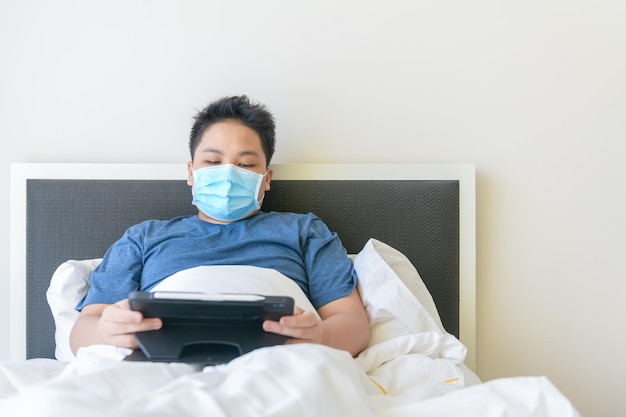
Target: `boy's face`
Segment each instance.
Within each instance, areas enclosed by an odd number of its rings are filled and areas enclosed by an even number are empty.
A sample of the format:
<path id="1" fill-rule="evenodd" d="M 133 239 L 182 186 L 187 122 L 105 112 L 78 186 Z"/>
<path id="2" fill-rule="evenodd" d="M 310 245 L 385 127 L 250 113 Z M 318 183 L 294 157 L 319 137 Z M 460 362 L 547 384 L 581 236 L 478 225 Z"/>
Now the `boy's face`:
<path id="1" fill-rule="evenodd" d="M 224 164 L 231 164 L 261 174 L 266 174 L 259 190 L 258 200 L 261 200 L 265 192 L 269 190 L 273 172 L 271 168 L 267 168 L 267 163 L 259 135 L 252 129 L 236 121 L 226 121 L 213 124 L 205 130 L 195 151 L 193 161 L 188 161 L 188 177 L 187 182 L 188 186 L 193 186 L 193 170 L 209 166 L 214 166 Z"/>

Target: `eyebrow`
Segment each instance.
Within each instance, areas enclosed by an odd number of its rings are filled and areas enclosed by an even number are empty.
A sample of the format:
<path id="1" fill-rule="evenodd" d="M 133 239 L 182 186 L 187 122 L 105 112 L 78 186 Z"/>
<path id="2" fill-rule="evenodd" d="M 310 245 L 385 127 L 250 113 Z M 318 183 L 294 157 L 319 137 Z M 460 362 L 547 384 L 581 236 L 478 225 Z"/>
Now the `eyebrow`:
<path id="1" fill-rule="evenodd" d="M 200 152 L 205 153 L 215 153 L 220 155 L 224 155 L 222 151 L 214 148 L 205 148 L 200 150 Z M 250 150 L 246 150 L 239 153 L 239 156 L 244 156 L 249 155 L 253 156 L 257 156 L 261 155 L 258 152 Z"/>

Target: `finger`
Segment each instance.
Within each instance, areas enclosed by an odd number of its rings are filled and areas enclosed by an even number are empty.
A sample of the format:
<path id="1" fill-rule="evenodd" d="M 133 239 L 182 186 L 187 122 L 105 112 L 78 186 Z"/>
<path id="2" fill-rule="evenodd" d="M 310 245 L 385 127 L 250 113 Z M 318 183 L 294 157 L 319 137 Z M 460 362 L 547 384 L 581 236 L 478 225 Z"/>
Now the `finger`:
<path id="1" fill-rule="evenodd" d="M 265 331 L 283 335 L 290 337 L 319 343 L 321 340 L 322 329 L 321 324 L 313 314 L 309 312 L 306 312 L 298 316 L 284 316 L 279 322 L 267 320 L 263 324 L 263 328 Z"/>
<path id="2" fill-rule="evenodd" d="M 143 316 L 141 312 L 131 310 L 129 305 L 128 300 L 122 300 L 104 309 L 102 315 L 104 319 L 111 322 L 122 323 L 138 323 L 143 320 Z"/>
<path id="3" fill-rule="evenodd" d="M 135 332 L 140 331 L 155 330 L 162 327 L 162 321 L 158 318 L 144 318 L 141 312 L 130 310 L 128 300 L 123 300 L 106 308 L 103 312 L 103 318 L 110 323 L 122 325 L 119 334 Z"/>
<path id="4" fill-rule="evenodd" d="M 320 343 L 322 339 L 322 335 L 321 326 L 303 327 L 297 327 L 299 328 L 282 326 L 278 323 L 274 322 L 264 322 L 263 328 L 267 331 L 289 337 L 294 341 L 317 343 Z"/>
<path id="5" fill-rule="evenodd" d="M 137 346 L 133 333 L 159 329 L 163 326 L 161 319 L 155 318 L 143 318 L 142 314 L 128 309 L 128 302 L 125 300 L 112 305 L 104 309 L 100 321 L 100 332 L 105 342 L 118 346 L 135 348 Z"/>
<path id="6" fill-rule="evenodd" d="M 140 323 L 117 322 L 106 322 L 102 324 L 107 328 L 109 334 L 113 336 L 153 330 L 157 330 L 162 327 L 162 323 L 161 319 L 155 318 L 151 318 L 149 319 L 143 319 Z"/>
<path id="7" fill-rule="evenodd" d="M 104 340 L 109 344 L 122 347 L 135 348 L 137 347 L 137 343 L 134 334 L 140 332 L 159 329 L 162 325 L 161 319 L 147 319 L 139 323 L 126 323 L 128 324 L 119 323 L 105 322 L 101 323 L 100 331 Z"/>
<path id="8" fill-rule="evenodd" d="M 310 312 L 302 310 L 299 314 L 291 316 L 285 316 L 281 317 L 279 321 L 280 325 L 287 327 L 300 328 L 304 328 L 316 326 L 318 323 L 317 317 Z"/>

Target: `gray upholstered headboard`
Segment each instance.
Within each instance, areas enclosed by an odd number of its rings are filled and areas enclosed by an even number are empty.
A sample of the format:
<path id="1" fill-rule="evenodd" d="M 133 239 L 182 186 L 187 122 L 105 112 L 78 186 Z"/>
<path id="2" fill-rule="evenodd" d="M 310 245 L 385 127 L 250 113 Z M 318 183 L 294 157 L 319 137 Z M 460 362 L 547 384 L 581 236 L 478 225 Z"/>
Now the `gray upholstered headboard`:
<path id="1" fill-rule="evenodd" d="M 416 267 L 434 299 L 446 329 L 472 348 L 474 338 L 473 317 L 461 317 L 473 314 L 473 264 L 473 246 L 474 168 L 470 165 L 365 165 L 277 165 L 271 189 L 264 201 L 263 210 L 313 212 L 322 218 L 340 237 L 349 253 L 358 253 L 370 237 L 380 240 L 403 252 Z M 67 259 L 88 259 L 102 257 L 107 248 L 120 237 L 126 228 L 145 219 L 156 218 L 162 219 L 198 212 L 191 204 L 191 192 L 185 181 L 185 165 L 124 165 L 115 175 L 116 165 L 97 165 L 101 178 L 83 178 L 79 173 L 86 165 L 64 165 L 19 164 L 14 167 L 13 187 L 24 187 L 24 193 L 14 193 L 12 197 L 26 200 L 14 210 L 25 209 L 25 257 L 11 255 L 13 262 L 24 262 L 23 268 L 12 268 L 12 275 L 24 274 L 24 305 L 11 310 L 13 314 L 25 307 L 25 357 L 54 357 L 54 324 L 46 299 L 46 292 L 52 272 Z M 20 277 L 12 276 L 12 283 L 19 286 Z M 42 174 L 46 166 L 57 173 Z M 22 230 L 17 225 L 14 233 L 19 235 Z M 159 174 L 142 174 L 142 169 Z M 461 279 L 470 279 L 469 283 L 460 284 Z M 19 354 L 20 345 L 11 352 Z M 12 332 L 17 338 L 24 333 Z M 462 307 L 461 299 L 470 305 Z"/>

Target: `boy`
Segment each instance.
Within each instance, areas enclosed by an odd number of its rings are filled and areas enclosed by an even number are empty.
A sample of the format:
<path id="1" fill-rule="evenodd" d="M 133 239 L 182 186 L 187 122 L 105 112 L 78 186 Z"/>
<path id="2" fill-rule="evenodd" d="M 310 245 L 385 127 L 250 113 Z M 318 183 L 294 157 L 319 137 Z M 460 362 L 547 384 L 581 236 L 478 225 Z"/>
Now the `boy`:
<path id="1" fill-rule="evenodd" d="M 274 152 L 275 126 L 272 114 L 263 105 L 252 103 L 245 95 L 225 98 L 212 103 L 196 115 L 189 142 L 191 159 L 188 163 L 188 184 L 192 187 L 193 203 L 198 209 L 198 215 L 180 217 L 165 221 L 149 220 L 129 228 L 121 239 L 112 245 L 91 278 L 92 284 L 86 298 L 76 307 L 81 312 L 71 332 L 70 343 L 75 354 L 80 347 L 96 344 L 107 344 L 136 349 L 137 344 L 132 333 L 160 328 L 163 324 L 159 318 L 143 318 L 140 312 L 130 310 L 126 298 L 131 290 L 149 290 L 161 281 L 174 273 L 200 265 L 248 265 L 275 269 L 292 279 L 300 286 L 318 312 L 321 321 L 312 312 L 296 307 L 293 315 L 262 323 L 264 330 L 290 337 L 288 343 L 318 343 L 345 350 L 355 356 L 368 345 L 370 336 L 369 323 L 356 287 L 357 276 L 337 235 L 331 232 L 321 220 L 312 214 L 261 212 L 260 208 L 265 192 L 269 191 L 273 172 L 269 164 Z"/>

